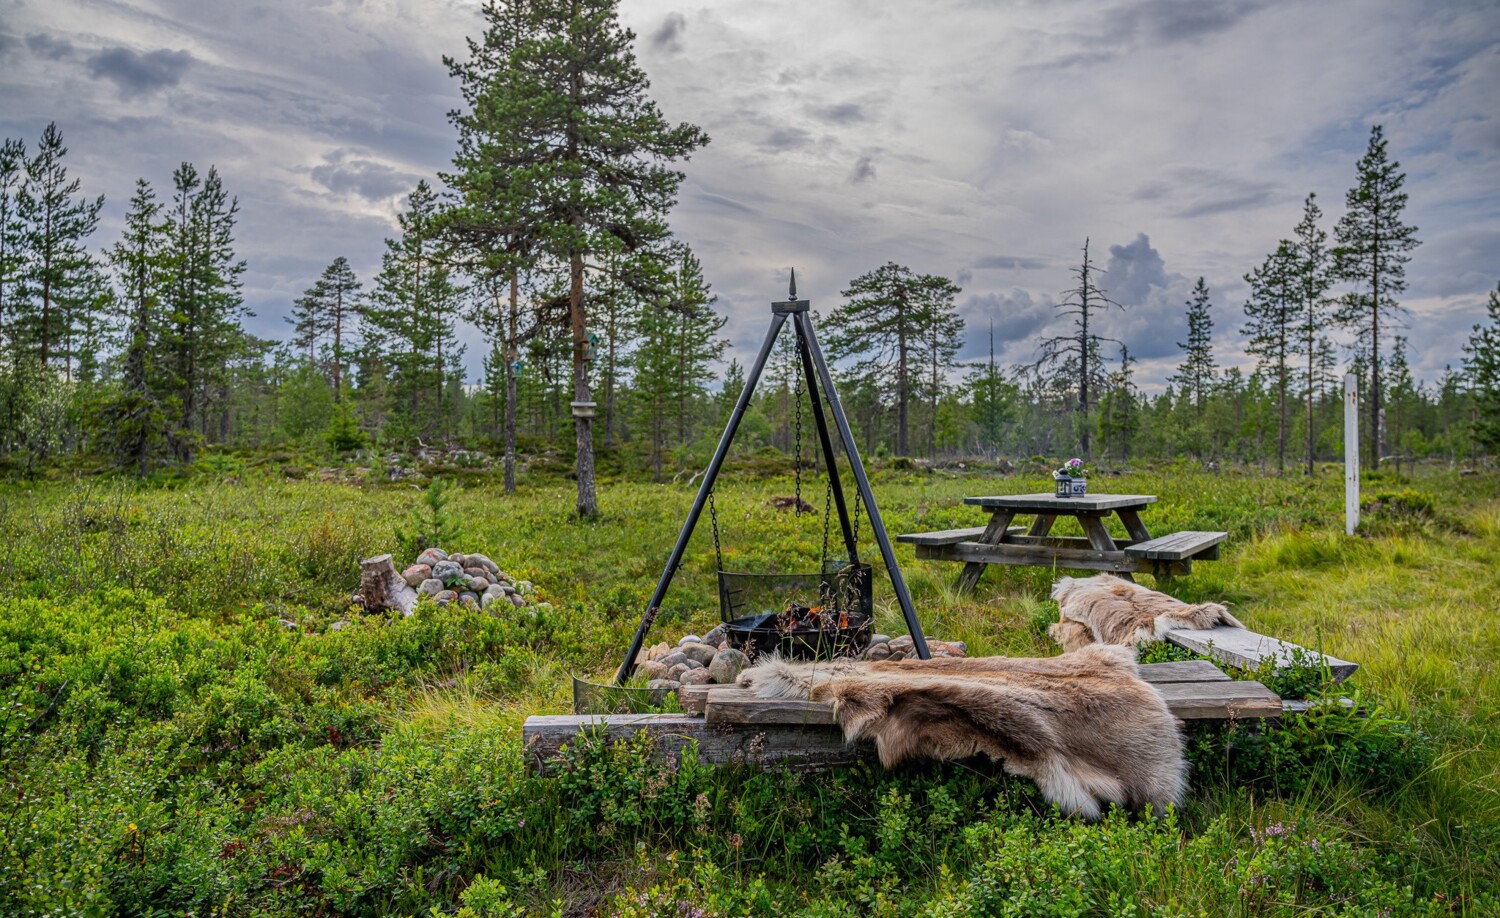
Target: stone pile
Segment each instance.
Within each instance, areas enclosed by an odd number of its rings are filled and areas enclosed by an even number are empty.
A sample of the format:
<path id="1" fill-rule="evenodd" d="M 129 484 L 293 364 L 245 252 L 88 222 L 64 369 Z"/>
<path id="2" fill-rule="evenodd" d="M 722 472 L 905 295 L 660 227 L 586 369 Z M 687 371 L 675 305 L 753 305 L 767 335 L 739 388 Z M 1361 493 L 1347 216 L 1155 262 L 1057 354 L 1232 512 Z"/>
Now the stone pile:
<path id="1" fill-rule="evenodd" d="M 497 601 L 516 608 L 535 607 L 539 609 L 550 608 L 550 604 L 536 601 L 535 588 L 530 581 L 518 580 L 500 569 L 498 565 L 485 555 L 477 553 L 449 553 L 439 548 L 430 548 L 423 551 L 412 564 L 401 571 L 401 577 L 421 594 L 430 596 L 440 604 L 459 602 L 489 610 Z"/>
<path id="2" fill-rule="evenodd" d="M 636 657 L 637 672 L 647 677 L 647 688 L 676 690 L 680 685 L 717 684 L 733 684 L 749 661 L 745 653 L 728 645 L 726 627 L 720 624 L 702 637 L 692 634 L 684 636 L 674 645 L 664 641 L 643 650 Z M 913 639 L 908 635 L 895 638 L 877 633 L 861 656 L 865 660 L 899 660 L 916 656 Z M 933 658 L 968 656 L 965 642 L 948 642 L 929 639 L 927 643 Z"/>

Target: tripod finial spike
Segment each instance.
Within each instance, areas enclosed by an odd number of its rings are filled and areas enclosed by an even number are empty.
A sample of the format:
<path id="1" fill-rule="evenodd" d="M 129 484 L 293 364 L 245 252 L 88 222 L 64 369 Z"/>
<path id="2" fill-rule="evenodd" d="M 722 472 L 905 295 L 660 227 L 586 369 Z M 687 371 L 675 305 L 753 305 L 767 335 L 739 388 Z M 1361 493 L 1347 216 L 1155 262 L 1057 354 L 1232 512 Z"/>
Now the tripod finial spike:
<path id="1" fill-rule="evenodd" d="M 789 288 L 789 299 L 793 301 L 797 299 L 795 275 L 795 267 L 791 268 Z"/>

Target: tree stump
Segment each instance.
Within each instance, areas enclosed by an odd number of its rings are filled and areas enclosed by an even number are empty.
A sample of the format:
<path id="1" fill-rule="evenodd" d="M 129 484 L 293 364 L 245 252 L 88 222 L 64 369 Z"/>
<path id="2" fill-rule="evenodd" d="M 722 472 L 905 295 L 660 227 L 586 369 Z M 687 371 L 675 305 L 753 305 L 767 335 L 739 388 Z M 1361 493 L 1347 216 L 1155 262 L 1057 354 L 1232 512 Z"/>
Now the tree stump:
<path id="1" fill-rule="evenodd" d="M 418 594 L 404 579 L 396 569 L 390 554 L 383 554 L 361 561 L 361 584 L 357 598 L 367 611 L 399 610 L 403 615 L 410 615 L 417 604 Z"/>

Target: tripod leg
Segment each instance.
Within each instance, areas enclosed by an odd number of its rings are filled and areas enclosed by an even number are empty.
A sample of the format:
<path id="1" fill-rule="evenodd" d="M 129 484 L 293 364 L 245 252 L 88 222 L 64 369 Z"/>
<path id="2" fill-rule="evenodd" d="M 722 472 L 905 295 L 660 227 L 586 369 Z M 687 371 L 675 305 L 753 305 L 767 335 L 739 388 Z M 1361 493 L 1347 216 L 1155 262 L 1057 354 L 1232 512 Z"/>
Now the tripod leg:
<path id="1" fill-rule="evenodd" d="M 815 425 L 828 470 L 829 482 L 839 519 L 849 561 L 858 563 L 857 536 L 852 527 L 833 446 L 818 391 L 819 384 L 802 320 L 793 322 L 798 338 L 799 350 L 808 388 Z"/>
<path id="2" fill-rule="evenodd" d="M 617 672 L 616 683 L 623 684 L 634 672 L 636 658 L 678 567 L 711 491 L 779 333 L 785 322 L 785 315 L 775 314 L 755 362 L 752 367 L 703 479 L 691 509 L 655 590 L 644 612 L 625 658 Z"/>

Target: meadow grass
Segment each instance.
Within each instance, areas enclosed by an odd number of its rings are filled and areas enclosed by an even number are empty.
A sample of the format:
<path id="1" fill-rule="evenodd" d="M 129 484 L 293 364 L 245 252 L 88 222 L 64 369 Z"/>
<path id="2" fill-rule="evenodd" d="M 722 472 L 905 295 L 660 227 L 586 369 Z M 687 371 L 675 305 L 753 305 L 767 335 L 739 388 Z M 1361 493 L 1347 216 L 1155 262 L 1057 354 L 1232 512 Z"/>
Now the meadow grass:
<path id="1" fill-rule="evenodd" d="M 421 493 L 410 485 L 363 486 L 284 480 L 238 469 L 149 488 L 97 478 L 8 487 L 0 495 L 0 579 L 7 599 L 0 614 L 0 753 L 7 801 L 0 812 L 0 912 L 410 914 L 694 914 L 1275 914 L 1336 913 L 1485 914 L 1500 890 L 1500 746 L 1494 737 L 1500 693 L 1500 483 L 1438 471 L 1369 481 L 1366 496 L 1408 494 L 1371 512 L 1359 537 L 1342 536 L 1342 479 L 1169 469 L 1095 479 L 1094 490 L 1160 495 L 1145 517 L 1153 531 L 1227 529 L 1223 557 L 1169 583 L 1183 599 L 1226 601 L 1249 626 L 1362 664 L 1345 690 L 1375 716 L 1314 723 L 1301 733 L 1200 738 L 1190 803 L 1167 823 L 1076 824 L 1049 816 L 1029 784 L 971 765 L 792 777 L 654 764 L 645 750 L 577 744 L 561 779 L 530 777 L 517 739 L 526 714 L 567 711 L 571 674 L 607 681 L 628 642 L 694 494 L 689 486 L 610 481 L 601 489 L 602 519 L 574 519 L 571 483 L 560 477 L 527 481 L 514 496 L 473 474 L 453 501 L 465 550 L 483 550 L 509 572 L 538 584 L 552 610 L 500 617 L 426 607 L 406 621 L 348 610 L 359 558 L 389 550 Z M 968 643 L 972 654 L 1049 655 L 1050 569 L 989 569 L 971 596 L 954 593 L 957 565 L 915 561 L 904 545 L 896 550 L 928 635 Z M 791 480 L 762 473 L 722 483 L 717 498 L 726 568 L 753 572 L 816 569 L 822 520 L 772 508 Z M 962 496 L 1047 490 L 1045 477 L 878 468 L 873 486 L 891 534 L 983 523 Z M 717 621 L 714 549 L 705 517 L 663 607 L 652 640 L 703 632 Z M 878 627 L 896 635 L 904 626 L 888 586 L 877 576 Z M 861 552 L 880 566 L 867 528 Z"/>

